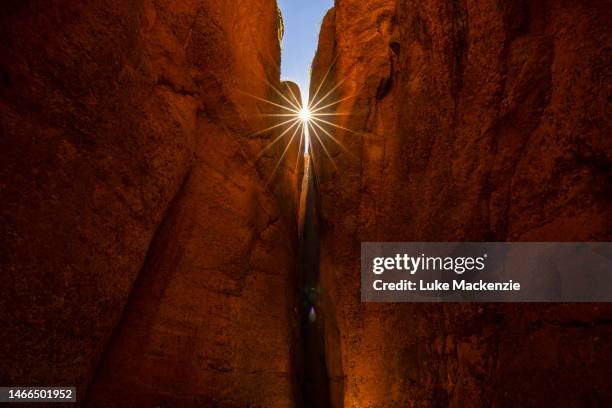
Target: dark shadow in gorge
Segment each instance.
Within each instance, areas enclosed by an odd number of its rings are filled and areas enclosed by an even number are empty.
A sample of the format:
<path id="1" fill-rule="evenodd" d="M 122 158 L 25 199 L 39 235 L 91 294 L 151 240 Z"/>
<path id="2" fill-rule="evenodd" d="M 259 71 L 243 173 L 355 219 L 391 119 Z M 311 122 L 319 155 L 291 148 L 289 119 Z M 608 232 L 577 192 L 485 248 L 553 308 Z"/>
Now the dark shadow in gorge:
<path id="1" fill-rule="evenodd" d="M 324 321 L 320 306 L 319 270 L 319 226 L 316 181 L 312 164 L 307 154 L 304 158 L 304 174 L 302 184 L 300 206 L 300 230 L 298 260 L 298 282 L 302 301 L 301 314 L 301 340 L 303 355 L 302 394 L 305 407 L 330 407 L 330 398 L 329 381 L 325 356 Z"/>

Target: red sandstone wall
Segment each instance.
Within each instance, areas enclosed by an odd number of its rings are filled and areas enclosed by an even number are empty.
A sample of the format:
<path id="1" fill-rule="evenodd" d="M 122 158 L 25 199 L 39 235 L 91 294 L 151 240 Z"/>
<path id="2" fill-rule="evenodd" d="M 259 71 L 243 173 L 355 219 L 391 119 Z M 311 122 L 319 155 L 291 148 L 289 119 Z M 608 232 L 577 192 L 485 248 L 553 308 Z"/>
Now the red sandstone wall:
<path id="1" fill-rule="evenodd" d="M 274 99 L 267 82 L 279 87 L 278 15 L 274 0 L 255 0 L 240 3 L 213 0 L 165 2 L 153 0 L 53 1 L 4 2 L 0 8 L 0 71 L 0 112 L 2 135 L 0 142 L 0 269 L 0 377 L 2 385 L 77 385 L 79 399 L 83 398 L 105 349 L 89 398 L 90 406 L 190 405 L 241 406 L 291 406 L 294 400 L 293 353 L 297 324 L 294 289 L 295 277 L 297 176 L 282 166 L 272 183 L 267 182 L 279 156 L 279 149 L 271 149 L 255 164 L 254 159 L 273 136 L 253 133 L 271 124 L 261 114 L 271 110 L 247 94 Z"/>
<path id="2" fill-rule="evenodd" d="M 580 2 L 466 1 L 339 0 L 325 20 L 313 69 L 313 92 L 332 63 L 331 80 L 324 88 L 343 82 L 334 95 L 336 99 L 353 96 L 336 107 L 335 112 L 351 114 L 337 118 L 337 123 L 358 132 L 332 131 L 351 153 L 325 139 L 336 166 L 319 146 L 315 148 L 321 198 L 321 283 L 325 298 L 326 355 L 334 407 L 461 406 L 605 406 L 612 401 L 608 378 L 612 378 L 612 309 L 606 305 L 387 305 L 359 303 L 359 241 L 441 241 L 450 240 L 533 241 L 609 240 L 612 236 L 610 183 L 612 151 L 610 140 L 610 62 L 612 11 L 610 1 Z"/>

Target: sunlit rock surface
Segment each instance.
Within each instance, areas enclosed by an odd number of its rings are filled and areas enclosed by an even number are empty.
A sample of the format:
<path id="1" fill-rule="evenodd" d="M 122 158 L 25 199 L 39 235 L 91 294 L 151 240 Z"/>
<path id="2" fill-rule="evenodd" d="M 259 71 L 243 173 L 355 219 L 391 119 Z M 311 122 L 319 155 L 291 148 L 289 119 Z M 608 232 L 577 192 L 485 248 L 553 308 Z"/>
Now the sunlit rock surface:
<path id="1" fill-rule="evenodd" d="M 253 133 L 274 123 L 260 113 L 271 113 L 270 106 L 247 95 L 277 100 L 267 83 L 279 87 L 279 22 L 274 0 L 226 1 L 123 1 L 73 2 L 63 1 L 6 1 L 0 8 L 0 71 L 1 156 L 0 165 L 0 269 L 0 375 L 2 385 L 77 385 L 79 401 L 87 394 L 89 406 L 293 406 L 294 398 L 293 348 L 298 324 L 295 289 L 297 176 L 282 165 L 270 181 L 270 177 L 282 150 L 278 144 L 255 160 L 274 135 Z"/>
<path id="2" fill-rule="evenodd" d="M 452 305 L 362 304 L 359 297 L 360 241 L 609 241 L 612 237 L 610 181 L 612 146 L 610 138 L 610 61 L 612 13 L 609 1 L 578 2 L 343 0 L 326 16 L 313 69 L 312 95 L 331 65 L 331 72 L 322 88 L 328 91 L 341 82 L 329 101 L 351 97 L 327 111 L 345 114 L 334 121 L 358 133 L 329 128 L 350 153 L 324 137 L 334 163 L 315 142 L 315 158 L 321 198 L 321 278 L 325 327 L 326 355 L 334 407 L 463 406 L 593 406 L 610 404 L 612 395 L 607 378 L 612 377 L 612 308 L 608 305 L 501 305 L 479 304 Z"/>

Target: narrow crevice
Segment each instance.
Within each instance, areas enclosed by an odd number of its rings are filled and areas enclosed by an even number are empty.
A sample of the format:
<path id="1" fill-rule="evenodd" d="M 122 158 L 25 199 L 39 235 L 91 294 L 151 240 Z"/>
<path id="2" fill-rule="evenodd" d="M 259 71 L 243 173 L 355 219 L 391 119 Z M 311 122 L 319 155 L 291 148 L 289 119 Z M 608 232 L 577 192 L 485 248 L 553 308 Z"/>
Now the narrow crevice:
<path id="1" fill-rule="evenodd" d="M 319 218 L 317 202 L 317 191 L 313 168 L 309 155 L 305 153 L 304 160 L 304 172 L 301 191 L 299 214 L 300 229 L 298 260 L 298 281 L 301 298 L 301 318 L 300 327 L 303 368 L 301 383 L 303 403 L 305 407 L 331 407 L 328 371 L 326 364 L 324 330 L 324 321 L 320 304 L 319 265 Z"/>

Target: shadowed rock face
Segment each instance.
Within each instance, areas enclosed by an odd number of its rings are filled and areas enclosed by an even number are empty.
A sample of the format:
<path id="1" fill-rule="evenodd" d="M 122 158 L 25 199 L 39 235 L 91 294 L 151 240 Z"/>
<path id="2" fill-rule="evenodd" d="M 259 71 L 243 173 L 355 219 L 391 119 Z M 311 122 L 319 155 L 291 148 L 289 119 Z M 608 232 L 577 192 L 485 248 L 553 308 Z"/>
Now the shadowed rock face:
<path id="1" fill-rule="evenodd" d="M 274 0 L 226 1 L 122 1 L 75 2 L 59 1 L 7 1 L 0 6 L 0 72 L 1 161 L 0 170 L 0 265 L 3 283 L 0 287 L 0 371 L 3 385 L 77 385 L 79 399 L 83 398 L 106 347 L 88 397 L 91 406 L 163 406 L 167 404 L 217 406 L 291 406 L 294 400 L 293 359 L 297 324 L 295 285 L 297 175 L 281 165 L 271 183 L 267 183 L 282 150 L 276 145 L 255 162 L 255 158 L 272 139 L 271 133 L 252 135 L 271 124 L 260 113 L 270 113 L 270 107 L 246 95 L 276 99 L 268 84 L 279 87 L 279 22 Z"/>
<path id="2" fill-rule="evenodd" d="M 321 202 L 321 282 L 324 298 L 326 355 L 333 403 L 335 407 L 460 406 L 602 406 L 612 402 L 612 394 L 605 378 L 612 376 L 612 307 L 605 305 L 490 305 L 395 305 L 361 304 L 359 297 L 359 242 L 364 241 L 609 241 L 612 236 L 610 110 L 611 7 L 609 2 L 480 1 L 341 0 L 325 19 L 313 68 L 312 96 L 331 65 L 321 96 L 341 82 L 328 101 L 351 97 L 329 110 L 351 115 L 338 117 L 337 123 L 360 133 L 329 129 L 350 153 L 324 138 L 335 164 L 315 142 L 315 155 Z"/>

